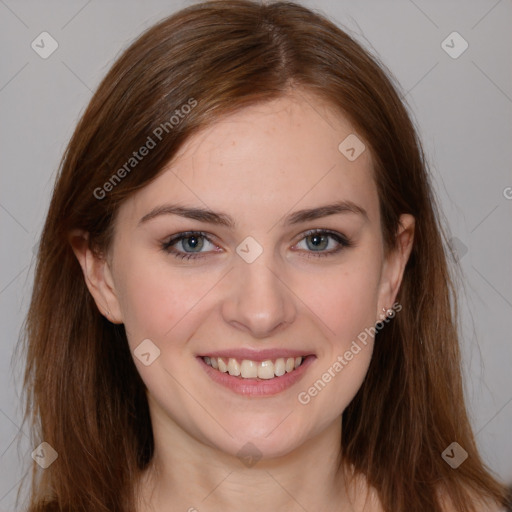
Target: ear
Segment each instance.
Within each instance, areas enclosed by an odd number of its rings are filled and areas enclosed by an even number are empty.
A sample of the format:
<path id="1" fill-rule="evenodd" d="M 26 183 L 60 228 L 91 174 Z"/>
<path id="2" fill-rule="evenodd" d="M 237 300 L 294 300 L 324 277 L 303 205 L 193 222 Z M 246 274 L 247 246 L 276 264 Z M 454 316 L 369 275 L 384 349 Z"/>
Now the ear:
<path id="1" fill-rule="evenodd" d="M 414 216 L 407 214 L 401 214 L 399 221 L 399 227 L 396 237 L 396 247 L 390 250 L 385 259 L 381 276 L 379 293 L 377 317 L 378 321 L 382 320 L 384 315 L 383 308 L 386 310 L 391 308 L 394 303 L 402 281 L 404 271 L 413 246 L 415 223 Z"/>
<path id="2" fill-rule="evenodd" d="M 81 230 L 73 230 L 68 237 L 69 242 L 82 269 L 84 276 L 85 282 L 101 314 L 107 318 L 111 323 L 122 323 L 122 316 L 114 283 L 110 267 L 106 257 L 98 254 L 91 249 L 89 243 L 89 234 Z"/>

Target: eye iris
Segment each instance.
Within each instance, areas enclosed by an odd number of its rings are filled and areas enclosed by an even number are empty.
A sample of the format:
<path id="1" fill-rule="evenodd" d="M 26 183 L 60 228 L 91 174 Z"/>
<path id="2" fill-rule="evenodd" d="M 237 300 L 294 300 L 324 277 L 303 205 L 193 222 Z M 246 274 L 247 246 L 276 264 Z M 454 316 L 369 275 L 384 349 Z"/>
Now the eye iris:
<path id="1" fill-rule="evenodd" d="M 324 235 L 316 234 L 314 234 L 307 237 L 306 240 L 309 249 L 311 249 L 315 251 L 325 249 L 328 245 L 328 237 Z"/>
<path id="2" fill-rule="evenodd" d="M 187 252 L 197 252 L 202 248 L 204 243 L 202 237 L 198 236 L 188 236 L 182 240 L 182 242 L 183 248 L 187 251 L 189 247 L 193 250 Z"/>

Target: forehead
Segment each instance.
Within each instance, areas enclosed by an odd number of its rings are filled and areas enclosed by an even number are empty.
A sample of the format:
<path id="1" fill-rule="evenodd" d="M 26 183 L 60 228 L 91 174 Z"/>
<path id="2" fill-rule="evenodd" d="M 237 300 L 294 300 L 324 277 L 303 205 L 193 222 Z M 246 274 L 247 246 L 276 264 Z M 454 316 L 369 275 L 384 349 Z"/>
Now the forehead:
<path id="1" fill-rule="evenodd" d="M 251 106 L 221 118 L 190 137 L 177 154 L 154 181 L 136 194 L 127 206 L 134 215 L 143 215 L 146 208 L 172 201 L 223 211 L 231 208 L 237 218 L 259 216 L 268 222 L 271 217 L 277 218 L 294 209 L 307 208 L 341 200 L 349 200 L 363 205 L 370 217 L 378 215 L 377 194 L 373 179 L 371 155 L 363 146 L 350 122 L 330 105 L 311 95 L 301 92 Z M 347 156 L 345 144 L 339 145 L 346 140 L 361 154 L 351 161 Z"/>

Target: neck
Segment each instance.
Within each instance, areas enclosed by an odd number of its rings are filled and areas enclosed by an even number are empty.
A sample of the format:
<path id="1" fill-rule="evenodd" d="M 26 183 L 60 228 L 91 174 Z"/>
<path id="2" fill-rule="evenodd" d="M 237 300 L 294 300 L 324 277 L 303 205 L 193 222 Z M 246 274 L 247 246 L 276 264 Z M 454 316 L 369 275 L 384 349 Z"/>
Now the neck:
<path id="1" fill-rule="evenodd" d="M 153 460 L 140 481 L 139 503 L 138 512 L 170 511 L 170 504 L 176 510 L 204 512 L 216 510 L 254 512 L 264 510 L 277 510 L 289 512 L 312 510 L 334 511 L 351 510 L 339 457 L 341 446 L 341 417 L 332 423 L 320 433 L 286 455 L 270 459 L 263 458 L 257 461 L 243 460 L 200 442 L 191 436 L 163 414 L 155 413 L 152 417 L 155 447 Z"/>

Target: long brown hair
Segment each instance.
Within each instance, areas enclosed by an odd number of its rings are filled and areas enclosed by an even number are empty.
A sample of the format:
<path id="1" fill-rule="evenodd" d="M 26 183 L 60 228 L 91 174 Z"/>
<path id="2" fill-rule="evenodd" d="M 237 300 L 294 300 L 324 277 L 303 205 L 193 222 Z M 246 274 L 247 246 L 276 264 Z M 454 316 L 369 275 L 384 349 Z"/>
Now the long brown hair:
<path id="1" fill-rule="evenodd" d="M 56 450 L 59 458 L 44 471 L 34 463 L 29 511 L 134 511 L 136 483 L 153 456 L 153 437 L 144 386 L 133 362 L 123 326 L 111 324 L 100 314 L 85 284 L 82 272 L 68 241 L 72 229 L 88 231 L 90 247 L 102 253 L 108 250 L 117 209 L 125 199 L 154 179 L 182 145 L 198 129 L 244 107 L 281 96 L 292 90 L 308 90 L 348 117 L 371 151 L 379 197 L 383 233 L 387 248 L 394 246 L 399 215 L 408 212 L 416 218 L 415 241 L 397 299 L 404 308 L 377 336 L 373 358 L 363 385 L 343 414 L 342 458 L 377 489 L 385 512 L 442 511 L 438 493 L 444 492 L 460 512 L 475 511 L 470 496 L 481 496 L 504 504 L 504 489 L 484 467 L 477 450 L 464 404 L 456 323 L 456 298 L 449 270 L 446 246 L 429 180 L 427 164 L 412 122 L 391 78 L 381 63 L 324 16 L 292 2 L 259 3 L 247 0 L 225 0 L 192 5 L 148 29 L 118 58 L 91 100 L 72 137 L 62 161 L 40 242 L 32 300 L 26 323 L 26 418 L 34 431 L 34 445 L 44 440 Z M 466 461 L 454 471 L 440 455 L 454 440 L 470 454 Z M 126 162 L 160 127 L 161 137 L 144 158 L 127 170 Z M 175 123 L 168 120 L 192 101 L 196 103 Z"/>

